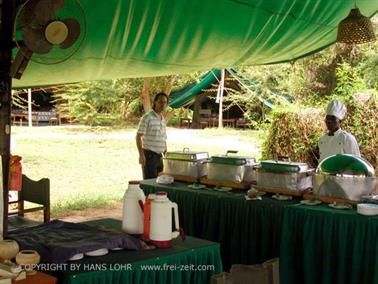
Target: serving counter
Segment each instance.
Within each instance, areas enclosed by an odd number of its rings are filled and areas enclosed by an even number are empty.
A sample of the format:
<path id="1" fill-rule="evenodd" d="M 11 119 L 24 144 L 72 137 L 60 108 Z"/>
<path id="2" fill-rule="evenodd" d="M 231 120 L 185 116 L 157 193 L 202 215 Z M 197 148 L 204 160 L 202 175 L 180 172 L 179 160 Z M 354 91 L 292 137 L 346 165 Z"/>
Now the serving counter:
<path id="1" fill-rule="evenodd" d="M 297 199 L 286 201 L 278 201 L 270 197 L 263 196 L 262 201 L 247 201 L 245 198 L 245 191 L 239 191 L 223 192 L 207 189 L 194 189 L 188 188 L 189 183 L 177 182 L 167 185 L 157 184 L 153 179 L 141 181 L 140 187 L 145 191 L 145 195 L 159 191 L 166 191 L 170 200 L 178 204 L 179 211 L 180 225 L 188 235 L 221 243 L 220 244 L 223 264 L 224 269 L 228 270 L 232 264 L 240 263 L 247 264 L 256 264 L 278 256 L 279 252 L 283 210 L 288 205 L 297 203 Z"/>

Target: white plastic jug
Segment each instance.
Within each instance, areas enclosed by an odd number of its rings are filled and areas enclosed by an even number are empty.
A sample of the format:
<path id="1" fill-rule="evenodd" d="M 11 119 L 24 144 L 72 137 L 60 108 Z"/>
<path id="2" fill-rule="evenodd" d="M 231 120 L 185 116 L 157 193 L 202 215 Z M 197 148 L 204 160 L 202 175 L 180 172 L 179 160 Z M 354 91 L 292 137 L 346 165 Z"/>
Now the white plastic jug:
<path id="1" fill-rule="evenodd" d="M 123 204 L 123 211 L 122 228 L 126 233 L 133 234 L 143 234 L 144 227 L 143 225 L 144 221 L 143 210 L 145 199 L 145 195 L 143 191 L 139 186 L 139 181 L 130 181 L 127 190 L 124 195 Z"/>
<path id="2" fill-rule="evenodd" d="M 170 201 L 167 196 L 167 192 L 157 192 L 154 198 L 151 203 L 150 231 L 150 238 L 153 244 L 158 247 L 171 247 L 171 240 L 179 236 L 179 224 L 178 207 L 176 203 Z M 172 231 L 172 207 L 174 210 L 174 215 L 175 225 L 176 231 Z"/>

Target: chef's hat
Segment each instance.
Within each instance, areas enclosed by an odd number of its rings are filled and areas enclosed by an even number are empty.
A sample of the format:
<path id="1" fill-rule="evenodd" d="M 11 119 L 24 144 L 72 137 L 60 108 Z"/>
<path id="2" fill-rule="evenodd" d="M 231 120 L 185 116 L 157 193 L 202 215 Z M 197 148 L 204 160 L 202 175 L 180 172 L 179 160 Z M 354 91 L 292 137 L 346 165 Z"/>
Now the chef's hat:
<path id="1" fill-rule="evenodd" d="M 334 100 L 330 102 L 327 107 L 326 112 L 327 115 L 331 115 L 336 117 L 341 120 L 343 119 L 346 113 L 346 109 L 345 105 L 341 102 L 337 100 Z"/>

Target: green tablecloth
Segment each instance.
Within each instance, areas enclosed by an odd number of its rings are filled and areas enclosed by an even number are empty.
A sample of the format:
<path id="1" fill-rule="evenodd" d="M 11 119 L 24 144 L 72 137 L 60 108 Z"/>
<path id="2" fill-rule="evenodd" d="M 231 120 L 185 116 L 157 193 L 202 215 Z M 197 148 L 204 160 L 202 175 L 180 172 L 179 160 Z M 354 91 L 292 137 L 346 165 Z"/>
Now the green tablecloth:
<path id="1" fill-rule="evenodd" d="M 302 206 L 289 206 L 284 209 L 282 239 L 280 257 L 280 265 L 281 283 L 286 284 L 346 284 L 350 283 L 361 284 L 378 284 L 378 216 L 373 217 L 358 215 L 355 210 L 336 210 L 325 205 L 313 207 L 301 205 Z"/>
<path id="2" fill-rule="evenodd" d="M 283 210 L 286 206 L 297 202 L 297 200 L 287 201 L 278 201 L 264 196 L 262 201 L 245 201 L 245 191 L 225 192 L 220 192 L 208 189 L 190 189 L 186 183 L 176 182 L 170 185 L 164 185 L 158 184 L 153 180 L 143 180 L 140 185 L 146 194 L 153 193 L 157 191 L 166 191 L 170 200 L 176 202 L 179 208 L 179 213 L 180 225 L 188 235 L 219 242 L 221 246 L 221 252 L 224 270 L 228 270 L 232 264 L 240 263 L 245 264 L 256 264 L 278 256 L 280 243 Z"/>
<path id="3" fill-rule="evenodd" d="M 178 239 L 174 240 L 171 248 L 137 251 L 112 251 L 107 255 L 99 257 L 86 257 L 79 261 L 72 262 L 67 264 L 66 269 L 57 273 L 60 283 L 69 284 L 102 284 L 153 283 L 209 283 L 211 275 L 222 273 L 222 265 L 220 255 L 219 244 L 191 237 L 187 237 L 185 241 Z M 90 225 L 101 225 L 118 229 L 122 228 L 119 220 L 105 219 L 86 223 Z"/>

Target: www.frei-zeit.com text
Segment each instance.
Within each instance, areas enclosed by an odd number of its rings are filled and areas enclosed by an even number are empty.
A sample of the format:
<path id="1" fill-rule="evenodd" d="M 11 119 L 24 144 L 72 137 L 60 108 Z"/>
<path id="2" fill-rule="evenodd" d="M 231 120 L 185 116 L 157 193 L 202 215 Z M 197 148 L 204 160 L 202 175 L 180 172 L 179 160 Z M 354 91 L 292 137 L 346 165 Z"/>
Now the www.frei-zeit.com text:
<path id="1" fill-rule="evenodd" d="M 31 269 L 42 271 L 131 271 L 135 270 L 148 271 L 214 271 L 216 266 L 204 264 L 202 265 L 186 264 L 149 264 L 143 265 L 123 264 L 116 263 L 112 264 L 103 263 L 89 264 L 75 263 L 53 264 L 45 264 L 41 264 L 29 265 L 23 265 L 24 269 L 28 270 Z"/>

